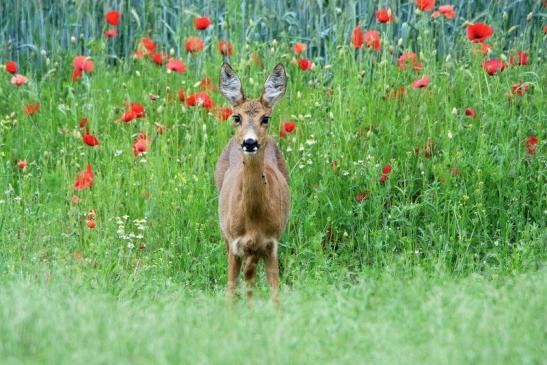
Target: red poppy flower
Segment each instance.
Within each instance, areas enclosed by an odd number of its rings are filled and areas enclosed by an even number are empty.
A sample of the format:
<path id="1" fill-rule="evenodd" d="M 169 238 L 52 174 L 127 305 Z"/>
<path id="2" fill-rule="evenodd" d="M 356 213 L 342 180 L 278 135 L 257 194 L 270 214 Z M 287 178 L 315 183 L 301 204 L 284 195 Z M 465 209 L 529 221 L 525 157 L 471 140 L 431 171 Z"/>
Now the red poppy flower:
<path id="1" fill-rule="evenodd" d="M 369 192 L 367 191 L 364 192 L 355 196 L 355 200 L 358 202 L 362 202 L 364 200 L 369 196 Z"/>
<path id="2" fill-rule="evenodd" d="M 284 121 L 282 124 L 282 129 L 287 133 L 292 133 L 296 128 L 296 123 L 295 123 L 292 121 Z"/>
<path id="3" fill-rule="evenodd" d="M 467 27 L 467 36 L 470 41 L 477 43 L 483 42 L 487 39 L 493 35 L 493 28 L 484 23 L 476 23 L 474 24 L 469 24 Z"/>
<path id="4" fill-rule="evenodd" d="M 94 64 L 92 60 L 85 56 L 75 56 L 73 59 L 73 65 L 74 67 L 72 76 L 72 80 L 75 81 L 81 78 L 83 72 L 92 72 L 94 69 Z"/>
<path id="5" fill-rule="evenodd" d="M 86 119 L 85 117 L 81 119 L 79 123 L 79 127 L 82 128 L 86 126 L 88 122 L 87 117 Z"/>
<path id="6" fill-rule="evenodd" d="M 160 66 L 163 65 L 165 59 L 164 54 L 160 53 L 153 53 L 151 56 L 153 62 Z"/>
<path id="7" fill-rule="evenodd" d="M 362 30 L 360 26 L 356 26 L 352 32 L 351 41 L 354 47 L 358 49 L 362 47 L 364 43 L 364 36 L 362 32 Z"/>
<path id="8" fill-rule="evenodd" d="M 183 61 L 179 59 L 172 59 L 168 61 L 166 66 L 168 70 L 170 70 L 179 73 L 183 73 L 186 71 L 186 67 Z"/>
<path id="9" fill-rule="evenodd" d="M 200 81 L 200 87 L 202 91 L 210 91 L 212 92 L 216 90 L 216 86 L 214 84 L 207 76 Z"/>
<path id="10" fill-rule="evenodd" d="M 509 63 L 512 65 L 528 65 L 528 54 L 524 52 L 520 51 L 516 51 L 516 55 L 511 54 L 509 57 Z"/>
<path id="11" fill-rule="evenodd" d="M 528 154 L 531 155 L 535 155 L 538 142 L 538 140 L 537 136 L 533 135 L 527 138 L 525 142 L 525 145 L 527 149 Z"/>
<path id="12" fill-rule="evenodd" d="M 364 39 L 367 47 L 372 49 L 375 51 L 379 51 L 381 50 L 380 41 L 380 34 L 379 32 L 374 30 L 369 30 L 371 31 L 367 31 L 364 35 Z"/>
<path id="13" fill-rule="evenodd" d="M 93 229 L 96 228 L 96 222 L 93 220 L 88 220 L 87 222 L 87 226 L 89 229 Z"/>
<path id="14" fill-rule="evenodd" d="M 21 169 L 22 170 L 24 170 L 28 165 L 26 161 L 25 160 L 21 160 L 17 162 L 17 167 Z"/>
<path id="15" fill-rule="evenodd" d="M 375 14 L 377 21 L 381 23 L 389 23 L 393 21 L 394 20 L 392 16 L 391 9 L 381 8 L 383 9 L 378 9 Z"/>
<path id="16" fill-rule="evenodd" d="M 15 86 L 19 87 L 26 84 L 28 82 L 28 78 L 26 76 L 18 74 L 17 74 L 11 78 L 11 84 L 15 85 Z"/>
<path id="17" fill-rule="evenodd" d="M 197 53 L 203 51 L 205 44 L 203 40 L 201 38 L 193 36 L 191 36 L 186 39 L 185 46 L 186 51 L 190 53 Z"/>
<path id="18" fill-rule="evenodd" d="M 220 40 L 218 43 L 218 48 L 220 53 L 224 56 L 231 56 L 233 53 L 233 48 L 232 44 L 228 41 L 224 40 Z"/>
<path id="19" fill-rule="evenodd" d="M 546 35 L 547 33 L 547 25 L 545 26 L 544 26 L 543 30 Z"/>
<path id="20" fill-rule="evenodd" d="M 185 101 L 186 97 L 185 92 L 184 90 L 179 90 L 178 93 L 179 101 Z"/>
<path id="21" fill-rule="evenodd" d="M 298 65 L 301 70 L 306 71 L 310 70 L 312 68 L 313 64 L 309 59 L 303 58 L 298 60 Z"/>
<path id="22" fill-rule="evenodd" d="M 36 113 L 40 110 L 40 104 L 38 101 L 37 103 L 29 104 L 25 105 L 25 114 L 29 116 L 31 116 Z"/>
<path id="23" fill-rule="evenodd" d="M 307 45 L 303 43 L 299 42 L 295 42 L 292 47 L 294 53 L 296 54 L 300 54 L 306 51 L 307 47 Z"/>
<path id="24" fill-rule="evenodd" d="M 198 30 L 204 30 L 208 28 L 212 23 L 212 21 L 210 18 L 206 17 L 197 17 L 199 18 L 195 18 L 193 22 L 194 27 Z"/>
<path id="25" fill-rule="evenodd" d="M 74 189 L 77 190 L 81 191 L 85 189 L 93 186 L 94 174 L 94 173 L 90 164 L 88 164 L 86 170 L 82 172 L 78 175 L 74 184 Z"/>
<path id="26" fill-rule="evenodd" d="M 110 11 L 105 14 L 105 18 L 108 23 L 114 26 L 117 26 L 119 23 L 121 15 L 118 11 L 113 10 L 111 11 Z"/>
<path id="27" fill-rule="evenodd" d="M 9 60 L 11 61 L 7 61 L 5 68 L 8 73 L 15 74 L 17 71 L 17 64 L 13 61 Z"/>
<path id="28" fill-rule="evenodd" d="M 118 36 L 118 32 L 117 29 L 111 29 L 104 32 L 104 36 L 109 39 L 112 38 L 116 37 Z"/>
<path id="29" fill-rule="evenodd" d="M 422 11 L 432 11 L 435 5 L 435 0 L 416 0 L 416 8 Z"/>
<path id="30" fill-rule="evenodd" d="M 133 149 L 134 156 L 136 157 L 148 151 L 150 143 L 147 138 L 146 134 L 142 133 L 140 133 L 137 138 L 134 144 Z"/>
<path id="31" fill-rule="evenodd" d="M 72 80 L 75 81 L 81 78 L 83 73 L 80 69 L 74 68 L 73 71 L 72 76 Z"/>
<path id="32" fill-rule="evenodd" d="M 432 17 L 436 18 L 437 17 L 441 15 L 450 20 L 456 17 L 456 13 L 452 5 L 440 5 L 438 11 L 432 12 Z"/>
<path id="33" fill-rule="evenodd" d="M 489 75 L 494 75 L 498 72 L 500 72 L 504 70 L 507 66 L 503 61 L 496 59 L 492 59 L 482 63 L 482 66 L 486 71 Z"/>
<path id="34" fill-rule="evenodd" d="M 232 108 L 226 107 L 228 108 L 220 108 L 216 109 L 215 115 L 218 120 L 221 121 L 226 121 L 233 113 L 233 112 Z"/>
<path id="35" fill-rule="evenodd" d="M 126 110 L 122 116 L 118 119 L 115 121 L 120 122 L 129 122 L 137 118 L 137 117 L 136 113 L 131 110 Z"/>
<path id="36" fill-rule="evenodd" d="M 148 52 L 149 54 L 153 54 L 155 51 L 156 45 L 154 41 L 150 38 L 148 37 L 144 37 L 142 38 L 141 39 L 141 43 Z"/>
<path id="37" fill-rule="evenodd" d="M 129 103 L 130 108 L 132 112 L 134 112 L 137 118 L 141 118 L 145 116 L 145 113 L 144 106 L 140 104 L 134 103 Z"/>
<path id="38" fill-rule="evenodd" d="M 470 107 L 469 107 L 465 109 L 465 115 L 471 117 L 471 118 L 475 118 L 476 114 L 474 110 Z"/>
<path id="39" fill-rule="evenodd" d="M 380 177 L 380 182 L 381 184 L 385 184 L 385 182 L 387 182 L 390 172 L 391 174 L 392 169 L 391 165 L 388 162 L 383 168 L 382 173 Z"/>
<path id="40" fill-rule="evenodd" d="M 529 85 L 525 83 L 516 83 L 512 85 L 511 90 L 512 88 L 512 93 L 517 95 L 519 96 L 523 96 L 523 93 L 528 91 L 529 89 Z"/>
<path id="41" fill-rule="evenodd" d="M 429 84 L 430 78 L 427 76 L 423 76 L 422 78 L 416 81 L 412 84 L 412 87 L 415 89 L 420 88 L 424 88 L 428 86 Z"/>
<path id="42" fill-rule="evenodd" d="M 98 140 L 95 135 L 89 134 L 89 128 L 86 128 L 86 132 L 83 136 L 83 142 L 87 145 L 93 147 L 100 144 L 99 140 Z"/>
<path id="43" fill-rule="evenodd" d="M 418 61 L 417 56 L 414 52 L 409 52 L 407 51 L 402 54 L 398 59 L 398 63 L 399 69 L 404 70 L 409 66 L 415 71 L 419 71 L 423 68 L 422 64 Z"/>
<path id="44" fill-rule="evenodd" d="M 134 103 L 126 102 L 129 108 L 124 113 L 120 118 L 115 121 L 118 122 L 129 122 L 135 119 L 144 117 L 145 115 L 144 107 L 142 105 Z"/>
<path id="45" fill-rule="evenodd" d="M 204 107 L 205 109 L 209 110 L 213 108 L 213 102 L 209 95 L 208 94 L 204 92 L 200 92 L 200 93 L 191 94 L 186 97 L 186 107 L 200 106 L 200 105 Z"/>

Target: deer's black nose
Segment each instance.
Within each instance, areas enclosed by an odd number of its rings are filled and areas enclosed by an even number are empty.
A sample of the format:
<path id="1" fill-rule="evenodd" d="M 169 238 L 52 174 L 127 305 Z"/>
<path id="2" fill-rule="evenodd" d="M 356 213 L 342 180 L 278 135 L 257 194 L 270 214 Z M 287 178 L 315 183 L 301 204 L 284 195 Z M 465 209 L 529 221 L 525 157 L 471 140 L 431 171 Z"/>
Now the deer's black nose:
<path id="1" fill-rule="evenodd" d="M 242 146 L 243 150 L 247 152 L 254 152 L 258 150 L 259 146 L 258 142 L 256 139 L 250 138 L 246 138 L 242 144 Z"/>

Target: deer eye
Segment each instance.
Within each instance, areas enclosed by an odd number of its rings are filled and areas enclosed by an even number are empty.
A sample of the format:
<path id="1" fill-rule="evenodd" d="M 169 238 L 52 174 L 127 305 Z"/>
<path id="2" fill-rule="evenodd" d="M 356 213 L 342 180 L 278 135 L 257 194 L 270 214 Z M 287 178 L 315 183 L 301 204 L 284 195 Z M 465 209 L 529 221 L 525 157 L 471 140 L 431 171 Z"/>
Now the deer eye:
<path id="1" fill-rule="evenodd" d="M 231 118 L 233 118 L 233 121 L 235 125 L 240 125 L 241 123 L 241 119 L 240 115 L 235 115 Z"/>
<path id="2" fill-rule="evenodd" d="M 268 125 L 269 123 L 270 117 L 268 116 L 263 116 L 261 120 L 261 125 Z"/>

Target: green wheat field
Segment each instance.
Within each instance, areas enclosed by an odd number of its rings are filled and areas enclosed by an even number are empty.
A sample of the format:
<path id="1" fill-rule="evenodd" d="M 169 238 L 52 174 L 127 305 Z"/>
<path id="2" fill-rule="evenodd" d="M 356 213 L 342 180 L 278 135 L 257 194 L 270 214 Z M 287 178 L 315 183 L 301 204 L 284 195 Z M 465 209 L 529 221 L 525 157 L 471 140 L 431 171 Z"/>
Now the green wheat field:
<path id="1" fill-rule="evenodd" d="M 0 364 L 547 364 L 547 187 L 545 143 L 547 120 L 546 80 L 547 3 L 539 1 L 354 0 L 350 1 L 159 1 L 9 0 L 0 5 Z M 266 78 L 276 64 L 284 63 L 289 79 L 286 94 L 274 109 L 269 128 L 289 166 L 292 213 L 279 247 L 281 286 L 279 308 L 272 303 L 262 264 L 258 270 L 258 289 L 251 303 L 245 299 L 243 282 L 234 306 L 226 299 L 227 257 L 218 222 L 218 195 L 214 182 L 215 164 L 234 130 L 230 107 L 217 89 L 221 63 L 229 62 L 238 74 L 248 97 L 259 98 Z"/>

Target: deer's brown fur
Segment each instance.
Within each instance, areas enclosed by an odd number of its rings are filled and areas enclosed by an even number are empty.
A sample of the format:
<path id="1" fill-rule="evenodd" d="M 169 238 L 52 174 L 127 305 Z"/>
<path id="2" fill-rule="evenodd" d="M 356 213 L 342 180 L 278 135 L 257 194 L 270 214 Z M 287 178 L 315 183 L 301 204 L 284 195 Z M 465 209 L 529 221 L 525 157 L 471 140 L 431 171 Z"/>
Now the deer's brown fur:
<path id="1" fill-rule="evenodd" d="M 255 284 L 256 266 L 260 259 L 264 260 L 266 275 L 272 290 L 272 296 L 277 302 L 279 279 L 278 256 L 278 242 L 286 226 L 290 210 L 290 194 L 288 184 L 288 170 L 278 145 L 267 133 L 268 122 L 273 106 L 283 95 L 286 83 L 286 75 L 283 67 L 278 65 L 267 80 L 262 97 L 258 100 L 247 100 L 243 95 L 240 81 L 229 65 L 224 64 L 221 71 L 220 89 L 225 97 L 234 107 L 236 130 L 235 134 L 226 146 L 218 161 L 215 174 L 215 181 L 219 194 L 219 209 L 220 227 L 228 250 L 228 293 L 233 298 L 237 285 L 241 266 L 244 265 L 244 275 L 247 282 L 247 295 L 250 299 Z M 253 153 L 246 153 L 243 147 L 244 140 L 249 136 L 254 137 L 260 147 Z"/>

